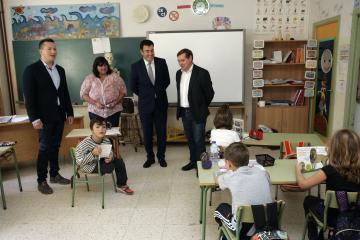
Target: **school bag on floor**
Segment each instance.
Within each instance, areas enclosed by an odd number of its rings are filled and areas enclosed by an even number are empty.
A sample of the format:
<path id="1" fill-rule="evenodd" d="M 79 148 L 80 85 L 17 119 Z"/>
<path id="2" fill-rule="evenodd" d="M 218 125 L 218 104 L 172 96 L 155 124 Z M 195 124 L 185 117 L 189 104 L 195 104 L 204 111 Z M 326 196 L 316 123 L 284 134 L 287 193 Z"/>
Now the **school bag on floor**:
<path id="1" fill-rule="evenodd" d="M 343 191 L 336 191 L 336 197 L 338 204 L 339 210 L 340 212 L 337 218 L 335 230 L 335 234 L 333 238 L 335 240 L 360 240 L 360 193 L 357 194 L 356 202 L 349 203 L 348 199 L 347 192 Z"/>
<path id="2" fill-rule="evenodd" d="M 252 209 L 254 221 L 256 232 L 251 238 L 251 240 L 289 240 L 287 232 L 280 230 L 278 224 L 278 213 L 277 204 L 278 203 L 275 202 L 266 204 L 266 214 L 264 205 L 251 205 Z"/>

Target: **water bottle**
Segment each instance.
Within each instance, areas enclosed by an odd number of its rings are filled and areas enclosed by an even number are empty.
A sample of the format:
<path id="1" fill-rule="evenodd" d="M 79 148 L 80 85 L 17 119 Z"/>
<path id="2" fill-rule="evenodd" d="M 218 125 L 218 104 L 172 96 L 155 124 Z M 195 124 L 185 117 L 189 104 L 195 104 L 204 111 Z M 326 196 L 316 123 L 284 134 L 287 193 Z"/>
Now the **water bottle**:
<path id="1" fill-rule="evenodd" d="M 219 157 L 219 148 L 216 143 L 216 141 L 212 141 L 211 143 L 210 150 L 210 159 L 212 162 L 213 167 L 216 163 L 217 164 Z"/>

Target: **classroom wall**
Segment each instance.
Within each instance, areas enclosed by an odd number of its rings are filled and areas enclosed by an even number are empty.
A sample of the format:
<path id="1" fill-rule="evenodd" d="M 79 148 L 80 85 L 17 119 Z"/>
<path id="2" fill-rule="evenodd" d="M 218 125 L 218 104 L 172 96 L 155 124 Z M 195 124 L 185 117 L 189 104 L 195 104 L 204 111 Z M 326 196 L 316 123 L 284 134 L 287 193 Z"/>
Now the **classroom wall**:
<path id="1" fill-rule="evenodd" d="M 252 106 L 251 89 L 252 80 L 251 76 L 252 64 L 251 58 L 252 42 L 254 38 L 259 39 L 271 39 L 273 35 L 254 35 L 255 13 L 256 1 L 252 0 L 224 0 L 215 3 L 224 4 L 224 8 L 213 8 L 204 16 L 200 17 L 193 14 L 190 9 L 178 10 L 181 16 L 177 22 L 173 22 L 165 18 L 159 18 L 156 14 L 156 9 L 161 6 L 166 7 L 168 11 L 175 10 L 177 5 L 185 4 L 189 4 L 193 1 L 185 0 L 154 0 L 150 1 L 138 0 L 116 0 L 110 1 L 88 0 L 78 0 L 75 4 L 88 3 L 111 2 L 120 2 L 120 12 L 121 24 L 120 29 L 121 33 L 121 37 L 138 37 L 146 35 L 146 31 L 155 30 L 159 31 L 172 30 L 207 30 L 212 29 L 211 23 L 214 17 L 221 16 L 229 17 L 231 21 L 231 25 L 233 29 L 246 29 L 245 62 L 245 102 L 247 118 L 241 115 L 242 110 L 234 110 L 235 117 L 242 117 L 246 119 L 246 127 L 248 130 L 251 126 Z M 50 1 L 44 0 L 13 0 L 11 1 L 4 1 L 4 11 L 6 22 L 9 48 L 11 57 L 13 54 L 12 43 L 12 30 L 11 25 L 10 6 L 26 5 L 48 5 Z M 145 4 L 149 7 L 151 14 L 150 19 L 145 23 L 137 23 L 133 21 L 132 14 L 134 8 L 140 4 Z M 179 126 L 179 122 L 175 120 L 174 110 L 169 109 L 169 126 Z M 17 98 L 17 91 L 14 66 L 14 60 L 12 57 L 11 62 L 15 98 Z M 72 4 L 76 2 L 71 0 L 53 0 L 50 4 Z M 17 105 L 17 113 L 25 113 L 23 106 Z M 214 110 L 213 109 L 207 127 L 212 127 L 212 119 Z M 86 109 L 78 110 L 86 113 Z M 301 38 L 307 38 L 306 35 Z M 155 44 L 155 52 L 156 50 L 156 42 Z"/>
<path id="2" fill-rule="evenodd" d="M 352 14 L 354 2 L 353 0 L 337 1 L 339 0 L 318 0 L 316 1 L 310 1 L 310 5 L 309 28 L 309 37 L 313 36 L 313 24 L 320 21 L 325 20 L 332 17 L 340 16 L 339 36 L 338 43 L 337 56 L 339 56 L 340 49 L 349 49 L 351 36 Z M 345 106 L 346 92 L 341 90 L 341 88 L 337 88 L 335 83 L 333 87 L 334 97 L 334 112 L 333 119 L 332 132 L 342 128 L 343 126 L 343 115 L 342 113 Z M 339 61 L 339 58 L 336 64 L 333 69 L 336 69 L 336 81 L 341 80 L 345 80 L 345 85 L 343 89 L 347 90 L 346 89 L 347 73 L 347 69 L 348 65 L 340 65 Z M 344 69 L 341 70 L 339 68 L 340 66 Z"/>

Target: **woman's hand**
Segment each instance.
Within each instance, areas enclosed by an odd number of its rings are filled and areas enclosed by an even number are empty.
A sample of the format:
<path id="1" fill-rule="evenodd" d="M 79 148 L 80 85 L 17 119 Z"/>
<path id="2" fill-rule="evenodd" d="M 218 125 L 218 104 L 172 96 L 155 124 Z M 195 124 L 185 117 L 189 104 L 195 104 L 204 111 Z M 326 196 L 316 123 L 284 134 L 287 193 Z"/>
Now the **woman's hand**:
<path id="1" fill-rule="evenodd" d="M 94 105 L 98 108 L 101 109 L 105 108 L 105 106 L 101 103 L 97 101 L 96 101 Z"/>

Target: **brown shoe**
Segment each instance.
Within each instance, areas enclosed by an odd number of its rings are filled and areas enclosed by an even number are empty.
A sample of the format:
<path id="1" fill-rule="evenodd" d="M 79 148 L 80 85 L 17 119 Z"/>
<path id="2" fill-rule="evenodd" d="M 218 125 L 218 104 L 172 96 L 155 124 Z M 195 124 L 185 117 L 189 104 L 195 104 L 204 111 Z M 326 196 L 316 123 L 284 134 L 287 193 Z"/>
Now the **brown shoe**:
<path id="1" fill-rule="evenodd" d="M 70 180 L 63 177 L 59 174 L 55 177 L 50 177 L 50 183 L 57 183 L 62 185 L 66 185 L 71 183 L 71 181 Z"/>
<path id="2" fill-rule="evenodd" d="M 53 193 L 53 189 L 48 185 L 46 181 L 43 182 L 38 184 L 38 190 L 43 194 L 51 194 Z"/>

